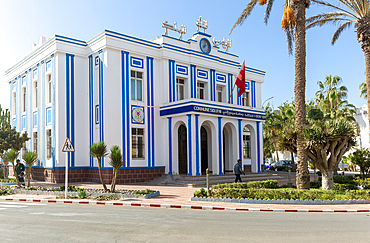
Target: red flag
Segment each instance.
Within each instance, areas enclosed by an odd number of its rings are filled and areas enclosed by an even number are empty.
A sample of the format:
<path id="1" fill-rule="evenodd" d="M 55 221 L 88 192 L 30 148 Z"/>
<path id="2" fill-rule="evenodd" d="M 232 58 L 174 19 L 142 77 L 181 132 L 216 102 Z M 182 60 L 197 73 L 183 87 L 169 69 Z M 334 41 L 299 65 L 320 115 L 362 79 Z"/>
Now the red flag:
<path id="1" fill-rule="evenodd" d="M 238 86 L 239 90 L 238 97 L 240 97 L 245 91 L 245 62 L 243 62 L 243 64 L 242 69 L 241 69 L 236 81 L 236 85 Z"/>

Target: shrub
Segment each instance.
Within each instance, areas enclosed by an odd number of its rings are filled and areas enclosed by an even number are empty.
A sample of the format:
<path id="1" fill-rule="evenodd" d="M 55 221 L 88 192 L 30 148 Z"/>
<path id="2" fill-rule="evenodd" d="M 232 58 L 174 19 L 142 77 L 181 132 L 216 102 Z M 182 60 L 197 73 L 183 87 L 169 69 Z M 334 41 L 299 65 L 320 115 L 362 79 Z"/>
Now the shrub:
<path id="1" fill-rule="evenodd" d="M 357 185 L 353 184 L 344 184 L 334 183 L 334 190 L 344 191 L 349 190 L 355 190 L 357 189 Z"/>
<path id="2" fill-rule="evenodd" d="M 202 188 L 198 191 L 194 192 L 194 197 L 207 197 L 208 196 L 206 190 L 203 188 Z"/>
<path id="3" fill-rule="evenodd" d="M 310 182 L 310 188 L 317 189 L 319 189 L 321 186 L 321 181 L 313 181 L 315 182 Z"/>
<path id="4" fill-rule="evenodd" d="M 250 188 L 256 188 L 254 189 L 263 188 L 278 188 L 278 182 L 275 180 L 266 180 L 264 181 L 252 181 L 247 183 L 247 187 Z"/>
<path id="5" fill-rule="evenodd" d="M 81 200 L 82 199 L 86 198 L 87 193 L 85 191 L 80 191 L 82 192 L 79 192 L 78 196 Z"/>
<path id="6" fill-rule="evenodd" d="M 136 191 L 135 194 L 149 194 L 155 192 L 154 190 L 146 189 L 144 190 Z"/>

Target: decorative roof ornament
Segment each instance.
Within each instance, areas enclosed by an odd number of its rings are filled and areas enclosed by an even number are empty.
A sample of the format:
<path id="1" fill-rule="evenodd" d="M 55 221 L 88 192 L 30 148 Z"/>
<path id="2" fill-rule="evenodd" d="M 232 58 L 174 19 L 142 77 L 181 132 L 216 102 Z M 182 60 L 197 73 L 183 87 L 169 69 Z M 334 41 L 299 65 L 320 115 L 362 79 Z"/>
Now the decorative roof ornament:
<path id="1" fill-rule="evenodd" d="M 214 46 L 217 46 L 222 45 L 223 49 L 225 49 L 225 52 L 228 52 L 228 48 L 232 47 L 232 43 L 230 39 L 226 39 L 228 40 L 226 41 L 224 36 L 222 41 L 219 41 L 215 40 L 215 36 L 212 41 Z"/>
<path id="2" fill-rule="evenodd" d="M 200 28 L 203 28 L 203 32 L 205 33 L 205 31 L 208 27 L 208 22 L 205 20 L 202 21 L 202 16 L 200 16 L 197 21 L 196 23 L 197 27 L 197 32 L 201 31 L 200 30 Z"/>
<path id="3" fill-rule="evenodd" d="M 185 34 L 186 34 L 186 25 L 181 25 L 181 29 L 177 29 L 177 22 L 174 22 L 174 25 L 169 25 L 167 20 L 163 21 L 162 29 L 163 28 L 165 28 L 165 34 L 167 37 L 168 33 L 168 29 L 172 30 L 176 32 L 180 33 L 180 35 L 179 39 L 182 40 L 182 35 Z"/>

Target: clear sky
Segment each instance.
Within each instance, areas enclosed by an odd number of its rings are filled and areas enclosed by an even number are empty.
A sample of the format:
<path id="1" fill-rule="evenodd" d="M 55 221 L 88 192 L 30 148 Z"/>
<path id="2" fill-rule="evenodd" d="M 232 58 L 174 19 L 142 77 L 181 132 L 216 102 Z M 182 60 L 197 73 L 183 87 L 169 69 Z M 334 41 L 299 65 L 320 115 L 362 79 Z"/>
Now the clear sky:
<path id="1" fill-rule="evenodd" d="M 102 1 L 62 0 L 0 0 L 0 103 L 4 109 L 9 107 L 9 87 L 5 77 L 6 70 L 31 53 L 33 43 L 38 43 L 40 36 L 44 36 L 48 39 L 57 34 L 87 41 L 106 29 L 149 40 L 153 39 L 163 34 L 162 22 L 167 19 L 171 24 L 176 21 L 178 26 L 182 24 L 187 25 L 187 33 L 182 39 L 188 40 L 196 30 L 195 23 L 199 16 L 208 21 L 208 28 L 206 32 L 219 40 L 225 37 L 232 40 L 232 46 L 228 52 L 238 55 L 240 64 L 245 60 L 247 66 L 266 71 L 265 81 L 262 86 L 262 101 L 274 96 L 271 100 L 275 108 L 286 100 L 291 100 L 294 96 L 294 56 L 289 56 L 287 51 L 285 35 L 280 26 L 283 10 L 283 1 L 276 0 L 267 26 L 263 24 L 265 6 L 257 6 L 250 16 L 241 27 L 237 27 L 229 37 L 229 31 L 249 1 L 241 0 L 226 1 L 216 0 L 195 1 L 191 0 L 184 1 L 174 0 L 124 0 L 118 1 L 106 0 Z M 349 90 L 349 102 L 357 106 L 362 106 L 365 102 L 364 98 L 359 98 L 359 84 L 365 81 L 365 70 L 364 55 L 353 28 L 345 31 L 334 46 L 330 44 L 332 36 L 336 28 L 332 26 L 325 26 L 308 30 L 307 39 L 306 97 L 311 100 L 318 88 L 317 81 L 324 80 L 326 75 L 338 75 L 343 79 L 343 83 Z M 307 17 L 328 10 L 314 5 L 307 10 Z M 169 31 L 169 36 L 178 37 L 177 33 Z"/>

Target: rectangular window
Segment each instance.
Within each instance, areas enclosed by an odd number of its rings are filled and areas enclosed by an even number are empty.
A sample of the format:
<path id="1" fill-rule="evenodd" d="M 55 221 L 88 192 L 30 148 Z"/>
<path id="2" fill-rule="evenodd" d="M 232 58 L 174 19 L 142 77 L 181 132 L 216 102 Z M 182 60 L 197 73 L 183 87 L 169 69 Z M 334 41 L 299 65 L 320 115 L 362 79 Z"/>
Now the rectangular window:
<path id="1" fill-rule="evenodd" d="M 142 100 L 142 88 L 143 74 L 142 72 L 132 71 L 131 72 L 131 100 L 143 101 Z"/>
<path id="2" fill-rule="evenodd" d="M 37 85 L 37 81 L 36 81 L 34 82 L 33 83 L 33 90 L 32 94 L 33 98 L 33 107 L 36 108 L 38 107 L 37 94 L 37 88 L 38 90 Z"/>
<path id="3" fill-rule="evenodd" d="M 99 105 L 96 105 L 95 108 L 95 124 L 99 124 L 99 119 L 100 115 L 99 110 Z"/>
<path id="4" fill-rule="evenodd" d="M 245 92 L 244 94 L 243 92 L 242 99 L 242 106 L 249 106 L 249 92 Z"/>
<path id="5" fill-rule="evenodd" d="M 26 115 L 22 116 L 22 130 L 26 130 L 26 116 L 24 116 Z"/>
<path id="6" fill-rule="evenodd" d="M 49 130 L 46 130 L 46 153 L 47 159 L 50 159 L 52 156 L 52 144 L 51 133 L 51 129 L 47 129 Z"/>
<path id="7" fill-rule="evenodd" d="M 204 98 L 205 88 L 205 84 L 201 82 L 198 82 L 197 85 L 197 98 L 200 99 L 204 99 L 205 97 Z"/>
<path id="8" fill-rule="evenodd" d="M 223 102 L 223 94 L 222 90 L 223 92 L 223 88 L 222 86 L 218 86 L 216 87 L 217 97 L 217 101 L 219 102 Z"/>
<path id="9" fill-rule="evenodd" d="M 47 77 L 47 103 L 51 103 L 52 101 L 52 84 L 51 79 L 51 75 L 50 73 Z"/>
<path id="10" fill-rule="evenodd" d="M 144 158 L 144 129 L 140 128 L 132 128 L 132 158 Z"/>
<path id="11" fill-rule="evenodd" d="M 33 152 L 37 154 L 37 132 L 33 132 Z"/>
<path id="12" fill-rule="evenodd" d="M 24 86 L 22 89 L 22 112 L 25 112 L 26 110 L 26 89 Z"/>
<path id="13" fill-rule="evenodd" d="M 36 128 L 37 128 L 38 124 L 38 121 L 37 112 L 34 112 L 33 115 L 33 127 Z"/>
<path id="14" fill-rule="evenodd" d="M 243 135 L 243 158 L 246 159 L 250 159 L 251 157 L 250 139 L 250 136 L 248 135 Z"/>
<path id="15" fill-rule="evenodd" d="M 183 79 L 177 78 L 176 81 L 176 86 L 177 100 L 183 100 L 184 98 L 184 92 L 185 80 Z"/>

